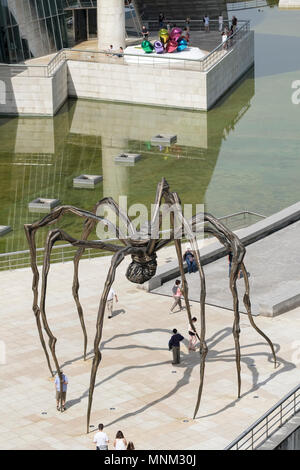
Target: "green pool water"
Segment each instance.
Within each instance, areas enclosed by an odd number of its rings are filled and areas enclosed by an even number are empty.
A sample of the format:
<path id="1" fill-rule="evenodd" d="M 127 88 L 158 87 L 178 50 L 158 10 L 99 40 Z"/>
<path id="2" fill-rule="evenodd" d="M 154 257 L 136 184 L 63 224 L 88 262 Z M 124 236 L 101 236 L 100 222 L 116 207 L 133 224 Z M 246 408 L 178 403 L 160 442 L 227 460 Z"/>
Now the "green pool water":
<path id="1" fill-rule="evenodd" d="M 113 196 L 116 200 L 121 195 L 128 195 L 128 204 L 143 203 L 149 207 L 155 196 L 156 185 L 164 175 L 172 189 L 178 192 L 184 204 L 204 204 L 207 211 L 220 216 L 247 209 L 267 216 L 299 200 L 300 152 L 300 106 L 292 103 L 293 82 L 300 79 L 300 11 L 281 11 L 276 7 L 236 11 L 238 18 L 251 20 L 251 25 L 255 32 L 255 66 L 208 113 L 79 100 L 66 103 L 55 118 L 0 118 L 0 225 L 11 225 L 14 231 L 0 239 L 0 253 L 11 252 L 28 249 L 22 226 L 44 216 L 29 211 L 28 203 L 37 197 L 58 198 L 61 202 L 90 210 L 102 196 Z M 77 189 L 73 187 L 73 178 L 82 174 L 103 175 L 103 181 L 93 189 Z M 160 133 L 177 134 L 177 144 L 160 149 L 151 145 L 151 137 Z M 58 225 L 74 236 L 80 236 L 83 221 L 67 215 Z M 133 166 L 127 167 L 114 164 L 114 157 L 123 152 L 140 153 L 143 158 Z M 45 234 L 40 232 L 37 245 L 43 246 Z"/>

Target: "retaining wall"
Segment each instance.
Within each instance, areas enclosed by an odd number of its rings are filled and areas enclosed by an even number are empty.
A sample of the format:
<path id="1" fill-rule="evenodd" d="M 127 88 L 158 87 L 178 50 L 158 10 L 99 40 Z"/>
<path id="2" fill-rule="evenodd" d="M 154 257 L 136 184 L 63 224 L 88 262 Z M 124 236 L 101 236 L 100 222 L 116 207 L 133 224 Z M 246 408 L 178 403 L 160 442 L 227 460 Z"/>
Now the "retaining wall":
<path id="1" fill-rule="evenodd" d="M 251 66 L 254 61 L 254 33 L 250 31 L 214 66 L 208 72 L 201 72 L 196 70 L 160 68 L 139 64 L 130 64 L 118 63 L 114 61 L 106 63 L 84 61 L 68 60 L 61 65 L 52 77 L 36 76 L 46 69 L 32 67 L 24 70 L 4 65 L 0 65 L 0 83 L 1 87 L 0 114 L 29 115 L 38 115 L 53 116 L 69 96 L 88 99 L 130 103 L 196 110 L 208 110 Z"/>

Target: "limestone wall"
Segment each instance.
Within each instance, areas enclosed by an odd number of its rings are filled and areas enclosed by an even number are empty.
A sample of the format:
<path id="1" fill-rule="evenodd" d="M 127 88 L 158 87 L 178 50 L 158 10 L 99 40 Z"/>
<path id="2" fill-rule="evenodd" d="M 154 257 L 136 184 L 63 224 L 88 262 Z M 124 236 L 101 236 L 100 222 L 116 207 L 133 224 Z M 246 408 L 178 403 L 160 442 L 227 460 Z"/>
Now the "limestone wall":
<path id="1" fill-rule="evenodd" d="M 250 31 L 239 43 L 238 46 L 233 49 L 207 73 L 207 109 L 210 109 L 217 100 L 242 76 L 250 67 L 254 62 L 254 32 Z"/>
<path id="2" fill-rule="evenodd" d="M 25 115 L 38 115 L 53 116 L 68 97 L 67 80 L 67 65 L 65 62 L 56 72 L 54 77 L 43 77 L 43 67 L 24 69 L 21 70 L 18 66 L 14 67 L 3 65 L 1 63 L 0 72 L 0 81 L 2 90 L 0 104 L 0 114 Z"/>
<path id="3" fill-rule="evenodd" d="M 119 101 L 142 104 L 197 109 L 206 109 L 206 75 L 196 71 L 174 70 L 134 64 L 126 65 L 114 63 L 98 63 L 74 61 L 68 61 L 68 82 L 69 96 L 105 100 Z"/>
<path id="4" fill-rule="evenodd" d="M 54 115 L 69 96 L 88 99 L 131 103 L 176 108 L 184 108 L 192 110 L 206 110 L 211 108 L 214 104 L 248 69 L 254 63 L 254 33 L 250 32 L 213 67 L 207 72 L 201 72 L 194 70 L 160 68 L 142 64 L 124 64 L 122 59 L 109 61 L 103 63 L 74 60 L 69 60 L 61 65 L 56 71 L 53 77 L 42 76 L 46 71 L 41 67 L 33 67 L 23 68 L 0 65 L 0 114 L 33 115 Z"/>
<path id="5" fill-rule="evenodd" d="M 300 9 L 300 0 L 280 0 L 279 3 L 279 8 L 283 8 L 284 9 L 289 8 L 294 9 L 292 8 Z"/>
<path id="6" fill-rule="evenodd" d="M 68 91 L 67 68 L 67 63 L 63 63 L 56 72 L 52 80 L 52 84 L 53 106 L 53 116 L 57 112 L 62 105 L 68 98 Z"/>

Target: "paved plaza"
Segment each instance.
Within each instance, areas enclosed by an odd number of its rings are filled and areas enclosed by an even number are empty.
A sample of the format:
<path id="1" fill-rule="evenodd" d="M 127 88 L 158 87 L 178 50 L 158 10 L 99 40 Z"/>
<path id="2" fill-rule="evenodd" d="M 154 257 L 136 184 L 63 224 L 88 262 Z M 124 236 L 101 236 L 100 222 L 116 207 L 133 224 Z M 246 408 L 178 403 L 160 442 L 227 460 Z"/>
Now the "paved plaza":
<path id="1" fill-rule="evenodd" d="M 252 313 L 257 316 L 264 305 L 273 305 L 285 299 L 291 298 L 299 292 L 300 275 L 299 271 L 300 257 L 300 220 L 246 247 L 245 265 L 250 275 L 249 279 L 251 296 Z M 233 302 L 231 293 L 229 289 L 228 269 L 228 260 L 227 256 L 205 266 L 204 266 L 207 288 L 207 296 L 206 301 L 209 305 L 213 305 L 224 308 L 232 309 Z M 199 302 L 199 273 L 186 274 L 189 286 L 189 299 Z M 172 280 L 155 289 L 154 293 L 170 296 L 174 281 Z M 237 282 L 240 299 L 240 311 L 247 313 L 242 301 L 244 284 L 242 279 Z"/>
<path id="2" fill-rule="evenodd" d="M 187 320 L 185 312 L 170 313 L 171 298 L 150 294 L 129 283 L 124 276 L 129 260 L 125 260 L 118 271 L 114 286 L 120 301 L 115 305 L 113 319 L 105 319 L 102 344 L 102 359 L 96 382 L 91 423 L 94 427 L 103 422 L 111 442 L 120 428 L 127 439 L 133 441 L 137 449 L 222 449 L 287 393 L 299 382 L 299 354 L 296 349 L 300 322 L 300 308 L 273 319 L 258 317 L 256 322 L 274 341 L 280 366 L 274 370 L 268 346 L 249 325 L 246 317 L 242 315 L 241 328 L 242 370 L 242 398 L 236 399 L 237 385 L 235 365 L 234 342 L 231 334 L 233 317 L 230 311 L 207 306 L 207 326 L 208 352 L 203 398 L 197 419 L 192 419 L 199 381 L 199 352 L 188 354 L 186 338 L 182 347 L 182 364 L 172 367 L 170 353 L 167 346 L 171 330 L 175 327 L 187 338 Z M 56 411 L 54 386 L 39 341 L 31 305 L 31 269 L 24 269 L 0 273 L 2 293 L 0 303 L 1 340 L 6 346 L 6 362 L 2 356 L 0 387 L 0 449 L 93 449 L 93 427 L 89 435 L 85 435 L 87 399 L 92 353 L 85 363 L 82 356 L 83 344 L 82 335 L 71 291 L 73 267 L 71 263 L 51 265 L 46 306 L 50 325 L 58 339 L 57 352 L 60 363 L 69 379 L 67 411 L 62 414 Z M 89 351 L 92 349 L 99 298 L 110 262 L 110 257 L 82 261 L 80 272 L 81 294 L 89 336 Z M 161 265 L 176 257 L 172 246 L 161 253 L 159 259 Z M 199 304 L 192 302 L 192 311 L 199 319 Z"/>

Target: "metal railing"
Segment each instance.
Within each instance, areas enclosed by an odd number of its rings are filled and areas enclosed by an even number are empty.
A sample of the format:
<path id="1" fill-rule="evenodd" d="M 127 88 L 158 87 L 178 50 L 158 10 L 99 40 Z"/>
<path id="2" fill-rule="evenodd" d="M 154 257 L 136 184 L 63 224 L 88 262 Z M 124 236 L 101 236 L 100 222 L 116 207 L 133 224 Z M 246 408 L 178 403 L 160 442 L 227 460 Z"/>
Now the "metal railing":
<path id="1" fill-rule="evenodd" d="M 0 76 L 7 76 L 22 75 L 28 77 L 43 77 L 47 78 L 52 77 L 58 68 L 68 60 L 110 63 L 113 61 L 127 65 L 134 64 L 162 68 L 192 70 L 205 72 L 222 59 L 235 45 L 240 40 L 250 31 L 250 22 L 240 20 L 241 26 L 238 26 L 234 34 L 224 43 L 220 44 L 207 55 L 197 60 L 177 57 L 166 58 L 158 54 L 144 55 L 129 54 L 127 53 L 123 55 L 117 52 L 109 53 L 106 51 L 98 51 L 73 49 L 67 48 L 60 51 L 54 56 L 48 64 L 0 64 Z"/>
<path id="2" fill-rule="evenodd" d="M 199 18 L 200 19 L 191 19 L 188 26 L 191 31 L 205 31 L 203 19 Z M 159 31 L 161 28 L 157 19 L 149 19 L 145 20 L 146 25 L 147 23 L 149 31 Z M 186 19 L 174 19 L 170 20 L 169 25 L 170 23 L 171 29 L 176 23 L 176 27 L 184 28 L 187 27 Z M 218 19 L 209 19 L 209 31 L 219 31 L 219 23 Z M 231 20 L 227 20 L 223 19 L 223 29 L 226 25 L 230 29 L 231 24 Z M 167 23 L 165 20 L 163 28 L 167 29 Z M 239 22 L 243 22 L 245 20 L 239 20 Z"/>
<path id="3" fill-rule="evenodd" d="M 30 250 L 24 250 L 22 251 L 3 253 L 0 254 L 0 271 L 29 267 L 30 265 Z M 250 221 L 246 222 L 247 215 L 258 218 L 265 218 L 265 216 L 246 210 L 224 216 L 219 218 L 219 220 L 228 224 L 235 226 L 235 229 L 242 228 L 250 224 Z M 79 249 L 69 244 L 64 244 L 62 245 L 55 245 L 52 250 L 51 259 L 52 263 L 72 261 L 76 252 Z M 103 251 L 99 252 L 90 248 L 86 248 L 82 258 L 85 259 L 91 259 L 97 257 L 111 255 L 111 252 L 107 252 Z M 40 248 L 37 248 L 37 265 L 42 265 L 44 258 L 44 247 Z M 116 237 L 105 241 L 117 241 Z M 165 233 L 169 230 L 166 230 L 160 233 Z"/>
<path id="4" fill-rule="evenodd" d="M 234 1 L 227 3 L 227 11 L 235 11 L 249 9 L 261 8 L 263 7 L 274 6 L 278 4 L 278 0 L 273 0 L 272 2 L 269 0 L 251 0 L 247 1 Z"/>
<path id="5" fill-rule="evenodd" d="M 229 37 L 225 43 L 220 44 L 208 54 L 204 57 L 197 60 L 193 59 L 181 58 L 179 54 L 171 58 L 167 58 L 159 54 L 143 54 L 141 55 L 128 53 L 122 54 L 115 52 L 72 49 L 64 49 L 66 60 L 111 63 L 123 64 L 129 66 L 132 64 L 135 65 L 150 66 L 156 68 L 180 69 L 206 72 L 227 54 L 235 45 L 239 41 L 250 31 L 250 21 L 243 21 L 241 26 L 239 26 L 233 35 Z"/>
<path id="6" fill-rule="evenodd" d="M 0 254 L 0 271 L 7 270 L 11 270 L 21 268 L 30 267 L 30 250 L 24 250 L 22 251 L 7 253 Z M 68 244 L 63 245 L 56 245 L 52 248 L 51 259 L 51 263 L 62 263 L 73 260 L 78 248 Z M 111 255 L 111 252 L 107 252 L 103 251 L 99 252 L 90 248 L 86 248 L 83 255 L 82 254 L 82 259 L 91 259 L 96 257 L 103 256 Z M 40 265 L 43 263 L 44 257 L 44 248 L 37 248 L 36 252 L 37 264 Z"/>
<path id="7" fill-rule="evenodd" d="M 281 427 L 295 415 L 300 411 L 300 385 L 298 385 L 260 418 L 232 442 L 225 450 L 253 450 L 258 448 Z"/>

